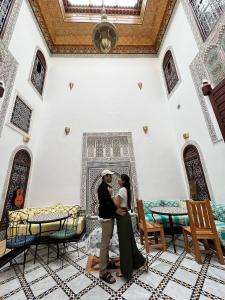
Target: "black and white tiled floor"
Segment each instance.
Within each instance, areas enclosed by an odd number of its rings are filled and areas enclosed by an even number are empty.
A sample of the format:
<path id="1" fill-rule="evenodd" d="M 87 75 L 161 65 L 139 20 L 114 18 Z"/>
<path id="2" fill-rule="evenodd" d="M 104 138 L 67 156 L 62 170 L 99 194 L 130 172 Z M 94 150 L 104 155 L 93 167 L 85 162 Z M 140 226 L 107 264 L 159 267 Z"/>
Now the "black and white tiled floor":
<path id="1" fill-rule="evenodd" d="M 178 238 L 177 243 L 177 254 L 173 254 L 173 248 L 170 246 L 166 252 L 163 252 L 155 250 L 149 254 L 150 267 L 148 274 L 142 270 L 135 272 L 132 280 L 127 282 L 124 278 L 117 278 L 117 282 L 112 285 L 107 284 L 99 280 L 98 276 L 98 272 L 90 273 L 86 273 L 85 270 L 88 256 L 85 252 L 84 242 L 80 243 L 79 258 L 77 252 L 70 253 L 66 256 L 64 267 L 61 269 L 61 260 L 51 258 L 47 266 L 47 248 L 44 246 L 39 246 L 38 251 L 38 261 L 33 265 L 33 254 L 29 253 L 24 276 L 21 274 L 20 265 L 6 266 L 0 270 L 0 299 L 15 300 L 33 299 L 56 300 L 72 299 L 93 300 L 120 300 L 174 299 L 179 300 L 198 299 L 202 300 L 211 299 L 225 299 L 225 266 L 220 265 L 214 255 L 205 257 L 203 265 L 198 265 L 195 261 L 192 256 L 186 253 L 183 248 L 183 241 Z M 50 256 L 56 255 L 54 246 L 50 252 Z M 69 250 L 73 250 L 75 246 L 71 244 Z M 22 256 L 17 258 L 18 263 L 22 260 Z"/>

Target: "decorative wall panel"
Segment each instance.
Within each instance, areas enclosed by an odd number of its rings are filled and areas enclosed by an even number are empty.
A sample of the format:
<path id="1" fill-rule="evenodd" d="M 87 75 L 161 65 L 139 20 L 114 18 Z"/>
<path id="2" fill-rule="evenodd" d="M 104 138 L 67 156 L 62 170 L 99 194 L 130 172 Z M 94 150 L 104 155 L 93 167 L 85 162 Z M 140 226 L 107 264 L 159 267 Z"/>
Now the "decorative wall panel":
<path id="1" fill-rule="evenodd" d="M 12 91 L 15 78 L 18 65 L 15 59 L 9 51 L 5 48 L 3 43 L 0 43 L 0 80 L 4 80 L 3 81 L 5 85 L 5 92 L 3 98 L 0 99 L 0 136 L 2 130 L 6 115 L 9 104 L 11 93 Z"/>
<path id="2" fill-rule="evenodd" d="M 10 41 L 13 31 L 20 9 L 23 0 L 17 0 L 13 5 L 10 12 L 10 16 L 7 20 L 7 24 L 4 27 L 4 33 L 0 39 L 0 80 L 3 80 L 5 85 L 5 90 L 4 97 L 0 99 L 0 137 L 1 134 L 6 115 L 13 86 L 17 70 L 17 66 L 18 66 L 17 62 L 13 56 L 8 49 L 8 45 Z"/>
<path id="3" fill-rule="evenodd" d="M 101 171 L 104 169 L 110 169 L 115 172 L 112 184 L 116 192 L 118 190 L 117 179 L 116 175 L 124 173 L 129 175 L 131 179 L 133 200 L 137 198 L 138 194 L 136 172 L 132 141 L 132 133 L 83 133 L 82 167 L 81 190 L 81 204 L 83 209 L 86 209 L 88 214 L 95 215 L 98 213 L 98 208 L 97 189 L 101 181 Z M 131 202 L 134 208 L 134 201 Z"/>
<path id="4" fill-rule="evenodd" d="M 12 5 L 13 7 L 14 0 L 1 0 L 0 3 L 0 36 L 3 36 L 4 30 L 7 24 L 7 20 L 9 19 L 10 12 L 12 9 Z"/>
<path id="5" fill-rule="evenodd" d="M 17 95 L 15 102 L 11 118 L 11 123 L 23 131 L 28 134 L 29 132 L 30 125 L 32 113 L 32 111 Z"/>
<path id="6" fill-rule="evenodd" d="M 190 3 L 194 13 L 200 32 L 204 41 L 205 39 L 206 41 L 207 37 L 208 37 L 225 10 L 225 1 L 223 0 L 189 0 Z"/>

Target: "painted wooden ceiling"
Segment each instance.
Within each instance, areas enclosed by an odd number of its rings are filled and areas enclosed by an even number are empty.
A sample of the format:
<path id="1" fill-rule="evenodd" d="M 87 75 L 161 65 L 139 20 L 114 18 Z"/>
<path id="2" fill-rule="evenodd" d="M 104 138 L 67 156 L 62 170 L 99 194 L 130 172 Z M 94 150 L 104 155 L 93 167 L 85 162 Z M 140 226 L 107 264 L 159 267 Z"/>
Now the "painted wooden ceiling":
<path id="1" fill-rule="evenodd" d="M 70 0 L 29 0 L 31 6 L 50 50 L 51 54 L 95 54 L 96 51 L 92 43 L 92 32 L 94 27 L 101 19 L 101 11 L 102 7 L 100 3 L 96 0 L 96 5 L 90 1 L 81 5 L 82 1 Z M 171 17 L 176 0 L 137 0 L 135 5 L 127 5 L 124 7 L 119 0 L 116 4 L 111 0 L 105 6 L 109 22 L 114 23 L 117 29 L 119 37 L 118 43 L 116 47 L 113 51 L 114 54 L 157 54 L 168 23 Z"/>

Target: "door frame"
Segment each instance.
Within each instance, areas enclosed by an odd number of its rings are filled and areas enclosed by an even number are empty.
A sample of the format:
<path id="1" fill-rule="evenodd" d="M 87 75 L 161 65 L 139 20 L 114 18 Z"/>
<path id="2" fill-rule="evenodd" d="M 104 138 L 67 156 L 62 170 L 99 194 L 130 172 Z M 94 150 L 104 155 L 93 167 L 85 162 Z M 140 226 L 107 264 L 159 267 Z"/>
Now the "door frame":
<path id="1" fill-rule="evenodd" d="M 7 172 L 5 176 L 5 179 L 2 192 L 0 207 L 0 215 L 2 219 L 2 214 L 5 206 L 5 202 L 7 194 L 9 182 L 10 180 L 12 168 L 15 156 L 18 151 L 23 150 L 27 151 L 30 156 L 30 160 L 31 160 L 30 164 L 30 168 L 27 182 L 26 195 L 25 199 L 24 200 L 24 208 L 26 205 L 29 193 L 30 182 L 32 170 L 33 162 L 33 156 L 31 151 L 28 147 L 24 146 L 19 146 L 15 148 L 11 154 L 9 161 Z"/>
<path id="2" fill-rule="evenodd" d="M 184 171 L 185 175 L 186 189 L 188 197 L 189 197 L 190 193 L 190 188 L 188 178 L 184 161 L 184 156 L 183 158 L 184 151 L 187 146 L 193 146 L 197 148 L 199 155 L 201 163 L 205 178 L 208 189 L 211 199 L 212 202 L 215 202 L 215 199 L 211 184 L 208 173 L 204 157 L 200 146 L 197 142 L 193 140 L 190 140 L 185 142 L 181 149 L 181 158 Z"/>

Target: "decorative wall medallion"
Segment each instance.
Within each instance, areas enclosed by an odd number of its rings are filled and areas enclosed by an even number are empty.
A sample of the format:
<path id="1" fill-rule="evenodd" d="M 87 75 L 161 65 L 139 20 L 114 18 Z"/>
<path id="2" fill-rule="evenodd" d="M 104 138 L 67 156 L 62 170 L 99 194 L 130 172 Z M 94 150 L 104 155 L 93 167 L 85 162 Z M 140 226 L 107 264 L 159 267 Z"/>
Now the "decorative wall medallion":
<path id="1" fill-rule="evenodd" d="M 140 90 L 142 90 L 143 84 L 142 82 L 138 82 L 138 86 Z"/>

